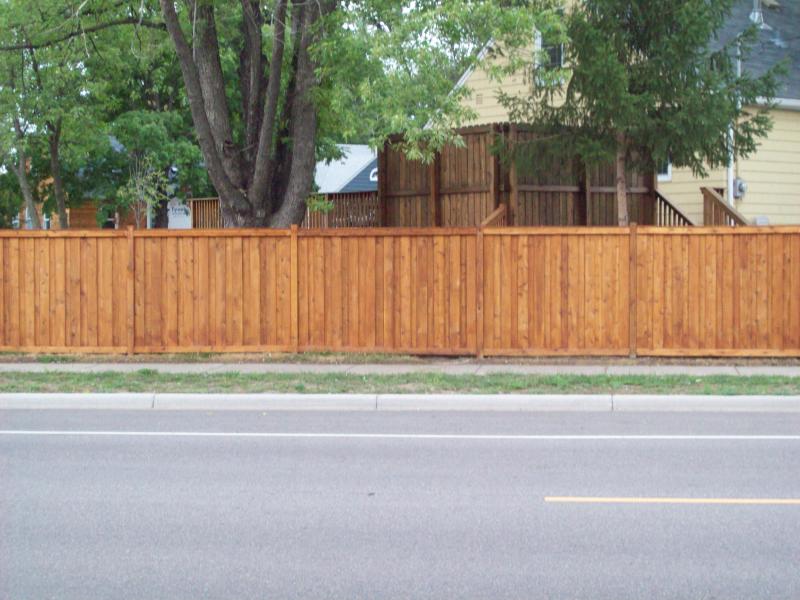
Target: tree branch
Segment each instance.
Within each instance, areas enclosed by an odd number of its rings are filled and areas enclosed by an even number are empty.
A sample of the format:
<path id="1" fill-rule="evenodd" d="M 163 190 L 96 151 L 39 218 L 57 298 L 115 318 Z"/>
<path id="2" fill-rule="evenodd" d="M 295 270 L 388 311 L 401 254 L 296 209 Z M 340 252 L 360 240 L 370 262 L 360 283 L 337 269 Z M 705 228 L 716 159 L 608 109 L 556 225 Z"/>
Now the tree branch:
<path id="1" fill-rule="evenodd" d="M 77 29 L 48 40 L 37 42 L 27 41 L 23 43 L 10 45 L 0 46 L 0 52 L 5 52 L 21 50 L 31 50 L 44 48 L 53 46 L 76 37 L 114 27 L 126 25 L 134 25 L 161 30 L 166 30 L 165 23 L 155 21 L 141 20 L 136 17 L 127 17 L 113 20 L 89 27 Z"/>
<path id="2" fill-rule="evenodd" d="M 271 214 L 271 206 L 267 206 L 266 197 L 271 181 L 273 172 L 272 155 L 272 142 L 277 116 L 285 40 L 285 20 L 288 0 L 279 0 L 274 25 L 273 44 L 264 115 L 259 134 L 258 145 L 255 162 L 255 173 L 249 196 L 253 202 L 262 207 L 266 214 Z"/>

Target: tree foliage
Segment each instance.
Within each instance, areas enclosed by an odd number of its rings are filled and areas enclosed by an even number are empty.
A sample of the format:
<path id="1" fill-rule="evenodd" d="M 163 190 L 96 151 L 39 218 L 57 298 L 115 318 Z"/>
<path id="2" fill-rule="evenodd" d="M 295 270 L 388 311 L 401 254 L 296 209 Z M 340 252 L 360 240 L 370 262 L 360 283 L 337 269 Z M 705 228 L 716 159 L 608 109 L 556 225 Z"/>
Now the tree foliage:
<path id="1" fill-rule="evenodd" d="M 632 167 L 652 172 L 657 164 L 669 159 L 675 167 L 690 167 L 697 176 L 706 175 L 707 169 L 726 164 L 731 156 L 745 157 L 754 152 L 759 139 L 767 134 L 771 123 L 763 99 L 774 98 L 781 67 L 777 67 L 759 77 L 736 73 L 737 45 L 745 59 L 754 31 L 748 30 L 731 43 L 720 44 L 716 36 L 730 11 L 732 0 L 588 0 L 576 4 L 561 21 L 554 20 L 543 35 L 565 44 L 565 67 L 547 71 L 533 65 L 537 83 L 529 97 L 501 96 L 514 120 L 536 125 L 543 135 L 537 151 L 559 152 L 567 156 L 580 155 L 589 165 L 616 160 L 621 224 L 625 221 L 625 172 Z M 732 146 L 727 133 L 730 126 L 734 135 Z"/>
<path id="2" fill-rule="evenodd" d="M 532 2 L 486 0 L 318 0 L 280 0 L 227 2 L 208 0 L 118 2 L 114 0 L 41 0 L 36 11 L 26 11 L 26 0 L 10 0 L 0 12 L 0 49 L 4 54 L 79 51 L 81 64 L 66 68 L 71 75 L 79 72 L 85 83 L 76 87 L 99 111 L 100 134 L 93 136 L 85 155 L 100 167 L 114 163 L 106 140 L 128 120 L 142 123 L 131 131 L 144 131 L 158 121 L 177 144 L 166 148 L 165 160 L 190 160 L 186 139 L 196 143 L 202 164 L 220 197 L 225 225 L 287 225 L 302 218 L 305 200 L 311 190 L 316 159 L 337 157 L 337 142 L 365 141 L 379 147 L 391 133 L 405 133 L 404 149 L 412 156 L 428 159 L 435 148 L 455 138 L 451 130 L 471 115 L 460 100 L 467 90 L 453 90 L 454 82 L 490 38 L 529 36 L 536 11 Z M 78 185 L 92 174 L 92 188 L 102 189 L 122 185 L 119 178 L 126 169 L 103 169 L 87 164 L 68 178 Z M 171 113 L 152 119 L 151 113 Z"/>

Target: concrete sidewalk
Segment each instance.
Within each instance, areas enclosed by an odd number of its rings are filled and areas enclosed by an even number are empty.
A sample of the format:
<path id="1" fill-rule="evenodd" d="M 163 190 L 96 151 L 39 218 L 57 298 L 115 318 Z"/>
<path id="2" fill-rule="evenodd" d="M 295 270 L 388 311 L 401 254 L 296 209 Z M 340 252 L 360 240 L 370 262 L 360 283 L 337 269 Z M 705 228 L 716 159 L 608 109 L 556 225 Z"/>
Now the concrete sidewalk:
<path id="1" fill-rule="evenodd" d="M 208 411 L 240 410 L 249 411 L 471 411 L 564 412 L 794 412 L 800 412 L 800 396 L 753 396 L 618 394 L 456 394 L 371 394 L 358 393 L 330 394 L 266 393 L 254 394 L 98 393 L 0 393 L 0 410 L 37 410 L 46 409 Z"/>
<path id="2" fill-rule="evenodd" d="M 751 376 L 758 375 L 800 377 L 800 365 L 664 365 L 544 364 L 508 364 L 473 361 L 430 362 L 416 363 L 331 364 L 299 363 L 135 363 L 131 362 L 109 363 L 28 363 L 18 362 L 0 363 L 0 373 L 15 372 L 39 373 L 52 372 L 75 373 L 106 372 L 128 373 L 148 369 L 163 373 L 208 373 L 279 374 L 314 373 L 320 374 L 331 373 L 358 375 L 385 375 L 419 373 L 431 373 L 451 375 L 485 375 L 503 373 L 527 375 L 673 375 L 706 376 L 718 375 Z"/>

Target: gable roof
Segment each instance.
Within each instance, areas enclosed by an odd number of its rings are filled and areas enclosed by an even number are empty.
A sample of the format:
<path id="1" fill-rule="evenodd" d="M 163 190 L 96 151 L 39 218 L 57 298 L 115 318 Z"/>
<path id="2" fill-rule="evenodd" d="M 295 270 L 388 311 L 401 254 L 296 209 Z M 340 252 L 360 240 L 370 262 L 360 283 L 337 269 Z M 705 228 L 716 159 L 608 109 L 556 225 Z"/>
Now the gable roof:
<path id="1" fill-rule="evenodd" d="M 758 31 L 757 39 L 751 47 L 749 55 L 743 63 L 743 71 L 758 77 L 783 60 L 788 60 L 788 75 L 782 82 L 777 93 L 778 98 L 800 100 L 800 0 L 761 0 L 763 19 L 766 26 Z M 719 43 L 728 43 L 754 23 L 749 18 L 754 6 L 752 0 L 737 0 L 732 7 L 731 13 L 718 34 Z"/>
<path id="2" fill-rule="evenodd" d="M 346 184 L 340 190 L 340 192 L 348 193 L 353 192 L 358 192 L 377 191 L 377 156 L 360 171 Z"/>
<path id="3" fill-rule="evenodd" d="M 374 150 L 365 145 L 355 145 L 343 144 L 338 146 L 344 154 L 343 158 L 329 162 L 325 161 L 317 161 L 315 173 L 315 183 L 320 193 L 324 194 L 355 190 L 346 189 L 350 183 L 371 165 L 377 161 L 377 156 Z M 376 182 L 371 189 L 377 189 Z"/>

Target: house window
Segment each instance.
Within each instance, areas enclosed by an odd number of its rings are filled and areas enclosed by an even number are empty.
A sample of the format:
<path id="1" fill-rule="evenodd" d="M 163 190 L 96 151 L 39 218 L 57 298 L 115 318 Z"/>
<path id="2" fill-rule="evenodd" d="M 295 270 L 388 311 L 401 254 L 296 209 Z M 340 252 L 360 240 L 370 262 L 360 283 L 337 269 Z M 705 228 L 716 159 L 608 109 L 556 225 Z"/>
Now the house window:
<path id="1" fill-rule="evenodd" d="M 672 180 L 672 166 L 670 161 L 668 160 L 659 163 L 657 167 L 657 181 L 662 182 L 668 182 Z"/>
<path id="2" fill-rule="evenodd" d="M 541 67 L 547 70 L 551 70 L 560 68 L 564 66 L 564 45 L 561 43 L 556 43 L 548 44 L 545 38 L 542 45 L 542 62 Z"/>
<path id="3" fill-rule="evenodd" d="M 476 94 L 475 99 L 476 106 L 477 105 L 482 105 L 483 103 L 483 95 L 481 94 Z"/>
<path id="4" fill-rule="evenodd" d="M 564 44 L 560 41 L 556 34 L 537 32 L 534 45 L 536 53 L 533 68 L 534 82 L 542 82 L 550 78 L 543 77 L 543 74 L 551 71 L 555 71 L 564 67 L 565 61 L 565 49 Z"/>

